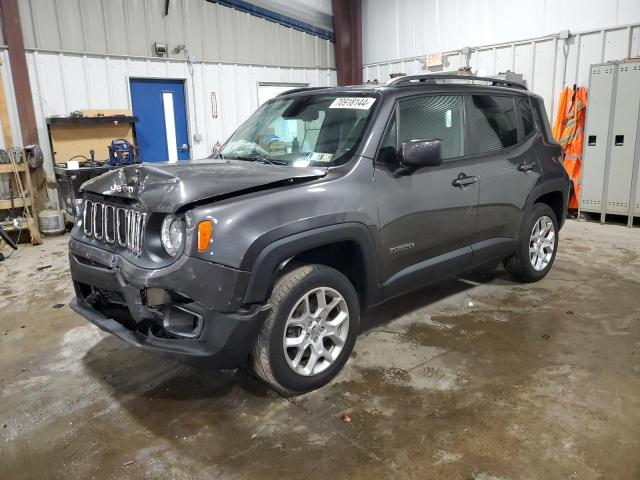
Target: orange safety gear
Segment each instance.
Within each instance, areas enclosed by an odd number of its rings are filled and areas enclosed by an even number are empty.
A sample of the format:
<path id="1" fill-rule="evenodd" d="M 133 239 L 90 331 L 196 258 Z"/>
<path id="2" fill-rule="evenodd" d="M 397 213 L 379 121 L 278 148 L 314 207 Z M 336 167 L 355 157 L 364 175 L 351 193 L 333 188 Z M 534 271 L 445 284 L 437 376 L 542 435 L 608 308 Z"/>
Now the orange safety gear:
<path id="1" fill-rule="evenodd" d="M 558 106 L 558 110 L 553 129 L 553 135 L 563 148 L 565 153 L 563 162 L 564 167 L 572 181 L 574 187 L 570 197 L 568 208 L 577 209 L 579 204 L 582 170 L 583 143 L 587 101 L 587 87 L 564 88 L 561 93 Z"/>

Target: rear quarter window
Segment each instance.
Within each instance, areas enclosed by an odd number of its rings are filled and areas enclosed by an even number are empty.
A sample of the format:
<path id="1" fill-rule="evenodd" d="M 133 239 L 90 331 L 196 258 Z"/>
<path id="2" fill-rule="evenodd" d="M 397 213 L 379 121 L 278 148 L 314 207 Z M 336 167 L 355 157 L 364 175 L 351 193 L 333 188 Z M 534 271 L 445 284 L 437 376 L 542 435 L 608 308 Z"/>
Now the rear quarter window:
<path id="1" fill-rule="evenodd" d="M 536 131 L 536 124 L 533 111 L 529 99 L 524 99 L 520 98 L 522 99 L 518 99 L 518 107 L 523 129 L 523 137 L 526 138 L 527 137 Z"/>
<path id="2" fill-rule="evenodd" d="M 518 121 L 514 98 L 509 96 L 485 95 L 472 95 L 469 107 L 470 113 L 470 130 L 472 130 L 471 153 L 479 154 L 496 151 L 516 145 L 518 141 Z"/>

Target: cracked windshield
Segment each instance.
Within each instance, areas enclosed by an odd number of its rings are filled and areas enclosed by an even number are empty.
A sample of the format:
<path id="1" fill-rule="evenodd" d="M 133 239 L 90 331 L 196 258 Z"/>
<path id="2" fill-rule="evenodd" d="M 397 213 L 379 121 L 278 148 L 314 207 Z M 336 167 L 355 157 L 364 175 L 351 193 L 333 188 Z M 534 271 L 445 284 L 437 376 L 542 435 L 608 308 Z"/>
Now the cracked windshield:
<path id="1" fill-rule="evenodd" d="M 362 97 L 306 95 L 285 99 L 276 99 L 265 104 L 254 113 L 233 135 L 222 149 L 219 156 L 226 159 L 235 159 L 298 167 L 329 167 L 344 164 L 350 159 L 362 136 L 376 99 L 372 97 Z"/>

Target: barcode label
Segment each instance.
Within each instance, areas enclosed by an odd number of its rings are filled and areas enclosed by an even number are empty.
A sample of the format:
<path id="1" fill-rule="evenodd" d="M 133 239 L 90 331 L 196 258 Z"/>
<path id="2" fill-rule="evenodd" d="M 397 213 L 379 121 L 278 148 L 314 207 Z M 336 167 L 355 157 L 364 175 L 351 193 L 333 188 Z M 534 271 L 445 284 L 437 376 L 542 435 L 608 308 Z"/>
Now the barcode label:
<path id="1" fill-rule="evenodd" d="M 369 97 L 341 97 L 335 99 L 329 107 L 330 108 L 354 109 L 369 110 L 374 103 L 376 99 Z"/>

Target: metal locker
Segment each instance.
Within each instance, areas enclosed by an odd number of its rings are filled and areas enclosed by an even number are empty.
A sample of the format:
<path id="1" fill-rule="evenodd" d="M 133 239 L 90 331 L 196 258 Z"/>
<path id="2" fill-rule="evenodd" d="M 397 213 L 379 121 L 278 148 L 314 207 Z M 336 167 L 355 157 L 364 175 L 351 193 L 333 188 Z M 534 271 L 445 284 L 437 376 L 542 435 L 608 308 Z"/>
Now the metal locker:
<path id="1" fill-rule="evenodd" d="M 613 136 L 610 140 L 609 167 L 605 177 L 606 187 L 603 198 L 606 198 L 605 214 L 634 215 L 630 208 L 634 203 L 630 201 L 632 190 L 632 184 L 636 152 L 636 140 L 638 128 L 638 118 L 640 106 L 640 62 L 625 62 L 617 66 L 618 71 L 614 93 L 615 108 L 612 125 L 613 129 Z"/>
<path id="2" fill-rule="evenodd" d="M 632 187 L 635 191 L 635 205 L 632 204 L 633 208 L 632 216 L 629 218 L 628 226 L 633 226 L 633 217 L 640 217 L 640 131 L 636 137 L 636 163 L 634 171 L 634 183 Z M 640 128 L 640 112 L 638 122 Z M 632 199 L 634 196 L 632 193 Z"/>
<path id="3" fill-rule="evenodd" d="M 629 228 L 633 226 L 633 221 L 634 217 L 640 217 L 640 99 L 638 102 L 638 111 L 637 126 L 635 142 L 635 160 L 632 175 L 632 181 L 630 209 L 628 224 Z M 640 62 L 635 64 L 636 75 L 640 75 Z"/>
<path id="4" fill-rule="evenodd" d="M 640 188 L 638 184 L 640 175 L 640 87 L 640 61 L 623 61 L 591 66 L 587 112 L 584 140 L 582 186 L 579 211 L 601 213 L 601 222 L 605 221 L 607 214 L 615 214 L 628 216 L 628 225 L 632 227 L 634 216 L 640 216 Z"/>
<path id="5" fill-rule="evenodd" d="M 587 115 L 585 128 L 583 156 L 583 174 L 581 183 L 580 210 L 588 212 L 602 213 L 602 206 L 603 190 L 608 151 L 608 138 L 611 134 L 610 118 L 613 104 L 612 99 L 616 74 L 615 65 L 609 64 L 591 65 L 588 93 Z"/>

